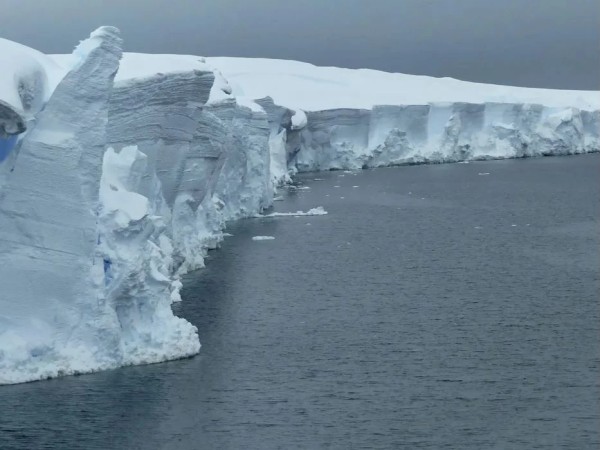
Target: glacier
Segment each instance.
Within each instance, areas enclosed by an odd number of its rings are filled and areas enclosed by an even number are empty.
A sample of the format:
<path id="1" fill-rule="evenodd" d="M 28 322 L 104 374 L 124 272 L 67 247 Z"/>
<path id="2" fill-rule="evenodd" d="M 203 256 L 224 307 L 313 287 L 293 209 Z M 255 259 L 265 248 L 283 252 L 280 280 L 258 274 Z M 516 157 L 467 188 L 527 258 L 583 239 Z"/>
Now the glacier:
<path id="1" fill-rule="evenodd" d="M 272 205 L 277 189 L 298 172 L 338 169 L 351 170 L 400 164 L 460 162 L 475 160 L 600 152 L 600 92 L 551 90 L 485 85 L 451 79 L 316 66 L 295 61 L 125 53 L 118 29 L 101 26 L 68 55 L 48 55 L 0 38 L 0 259 L 0 385 L 194 356 L 201 350 L 196 327 L 171 313 L 171 303 L 180 301 L 181 275 L 203 266 L 207 250 L 218 246 L 227 223 L 241 218 L 328 214 L 322 207 L 294 213 L 264 213 Z"/>

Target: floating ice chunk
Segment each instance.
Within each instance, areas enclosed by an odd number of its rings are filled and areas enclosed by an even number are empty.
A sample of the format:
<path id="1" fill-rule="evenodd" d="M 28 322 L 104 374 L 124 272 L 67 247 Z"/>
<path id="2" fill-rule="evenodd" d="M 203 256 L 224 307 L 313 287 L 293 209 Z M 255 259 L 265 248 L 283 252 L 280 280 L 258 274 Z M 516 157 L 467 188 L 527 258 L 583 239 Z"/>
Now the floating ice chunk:
<path id="1" fill-rule="evenodd" d="M 256 241 L 273 240 L 276 238 L 272 236 L 254 236 L 253 235 L 252 240 Z"/>
<path id="2" fill-rule="evenodd" d="M 293 216 L 312 216 L 325 215 L 329 213 L 320 205 L 319 207 L 313 208 L 305 212 L 301 211 L 291 212 L 276 212 L 268 214 L 263 215 L 259 214 L 252 217 L 256 218 L 272 217 Z"/>
<path id="3" fill-rule="evenodd" d="M 277 196 L 273 198 L 273 201 L 283 201 L 284 199 L 284 197 L 282 196 Z"/>
<path id="4" fill-rule="evenodd" d="M 351 187 L 355 188 L 358 188 L 360 186 L 357 185 L 355 185 Z"/>
<path id="5" fill-rule="evenodd" d="M 490 175 L 490 173 L 486 172 L 481 172 L 477 174 L 480 176 Z"/>

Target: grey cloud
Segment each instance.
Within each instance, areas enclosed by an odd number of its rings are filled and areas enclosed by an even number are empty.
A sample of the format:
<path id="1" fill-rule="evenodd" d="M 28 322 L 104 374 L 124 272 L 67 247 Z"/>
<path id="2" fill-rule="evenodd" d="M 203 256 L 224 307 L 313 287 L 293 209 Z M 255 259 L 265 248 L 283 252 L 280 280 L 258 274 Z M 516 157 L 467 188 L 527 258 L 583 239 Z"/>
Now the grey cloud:
<path id="1" fill-rule="evenodd" d="M 65 53 L 97 26 L 108 24 L 121 28 L 128 51 L 281 58 L 302 60 L 317 64 L 357 68 L 362 67 L 435 76 L 449 76 L 466 80 L 527 86 L 580 89 L 600 89 L 600 3 L 595 0 L 306 0 L 301 1 L 249 0 L 177 0 L 163 1 L 141 0 L 0 0 L 0 35 L 50 53 Z"/>

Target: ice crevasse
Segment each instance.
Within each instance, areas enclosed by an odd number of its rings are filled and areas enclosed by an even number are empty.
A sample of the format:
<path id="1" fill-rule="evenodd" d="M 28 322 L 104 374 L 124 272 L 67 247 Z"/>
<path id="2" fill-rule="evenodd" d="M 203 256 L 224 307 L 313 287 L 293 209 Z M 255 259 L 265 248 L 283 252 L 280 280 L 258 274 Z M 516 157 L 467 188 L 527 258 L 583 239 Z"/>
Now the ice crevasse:
<path id="1" fill-rule="evenodd" d="M 0 384 L 24 382 L 57 376 L 193 356 L 200 348 L 196 327 L 171 313 L 171 302 L 179 301 L 180 275 L 203 266 L 207 249 L 217 246 L 227 221 L 258 215 L 272 204 L 275 189 L 297 171 L 360 168 L 402 164 L 581 153 L 600 151 L 600 93 L 516 88 L 374 71 L 319 67 L 294 61 L 123 53 L 118 29 L 102 26 L 68 55 L 48 55 L 0 38 L 0 220 Z"/>

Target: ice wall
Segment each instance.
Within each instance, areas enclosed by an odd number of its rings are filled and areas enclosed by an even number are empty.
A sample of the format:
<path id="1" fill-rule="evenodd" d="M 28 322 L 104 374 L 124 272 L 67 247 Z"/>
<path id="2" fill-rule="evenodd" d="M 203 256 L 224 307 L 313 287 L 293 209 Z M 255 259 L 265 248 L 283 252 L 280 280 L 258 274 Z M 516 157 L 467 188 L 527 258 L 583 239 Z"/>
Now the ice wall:
<path id="1" fill-rule="evenodd" d="M 4 163 L 11 165 L 0 191 L 0 383 L 24 381 L 110 366 L 109 357 L 104 350 L 116 342 L 117 336 L 112 331 L 118 326 L 100 287 L 103 282 L 102 256 L 97 245 L 98 237 L 99 189 L 108 115 L 108 101 L 121 54 L 121 40 L 114 28 L 100 28 L 78 47 L 78 64 L 58 85 L 18 149 L 18 157 Z"/>
<path id="2" fill-rule="evenodd" d="M 372 110 L 356 109 L 342 109 L 307 112 L 307 125 L 298 132 L 290 165 L 301 171 L 336 169 L 352 169 L 406 164 L 454 162 L 468 160 L 497 159 L 586 153 L 600 151 L 600 134 L 598 128 L 600 121 L 600 111 L 583 111 L 576 108 L 559 108 L 533 104 L 490 103 L 478 104 L 462 103 L 434 104 L 427 105 L 401 106 L 375 106 Z"/>
<path id="3" fill-rule="evenodd" d="M 121 59 L 121 42 L 115 29 L 102 27 L 71 54 L 53 57 L 64 77 L 39 114 L 34 114 L 11 158 L 0 166 L 7 175 L 0 194 L 0 278 L 8 280 L 0 291 L 0 383 L 11 383 L 191 356 L 200 350 L 196 327 L 172 314 L 171 303 L 179 300 L 180 274 L 202 266 L 207 249 L 217 246 L 227 221 L 257 214 L 272 203 L 273 189 L 270 177 L 269 126 L 266 113 L 254 102 L 237 102 L 225 80 L 198 57 L 127 54 Z"/>
<path id="4" fill-rule="evenodd" d="M 257 214 L 272 204 L 274 188 L 297 171 L 360 168 L 404 164 L 578 153 L 600 151 L 600 101 L 592 94 L 475 86 L 460 81 L 366 71 L 316 67 L 296 62 L 122 53 L 118 30 L 103 26 L 80 44 L 72 55 L 47 56 L 8 41 L 0 41 L 0 59 L 16 62 L 0 75 L 0 355 L 0 385 L 191 356 L 200 350 L 196 327 L 172 314 L 171 303 L 179 300 L 180 275 L 203 265 L 207 250 L 218 245 L 226 222 Z"/>
<path id="5" fill-rule="evenodd" d="M 463 160 L 573 154 L 600 150 L 599 116 L 600 106 L 600 92 L 538 89 L 479 84 L 452 79 L 389 73 L 365 69 L 355 70 L 332 67 L 320 67 L 296 61 L 220 57 L 206 59 L 221 71 L 232 86 L 233 94 L 251 99 L 269 98 L 268 102 L 257 100 L 268 113 L 271 126 L 272 151 L 281 155 L 284 146 L 289 169 L 303 171 L 372 167 L 401 164 L 454 162 Z M 287 116 L 281 111 L 282 107 L 288 111 Z"/>

